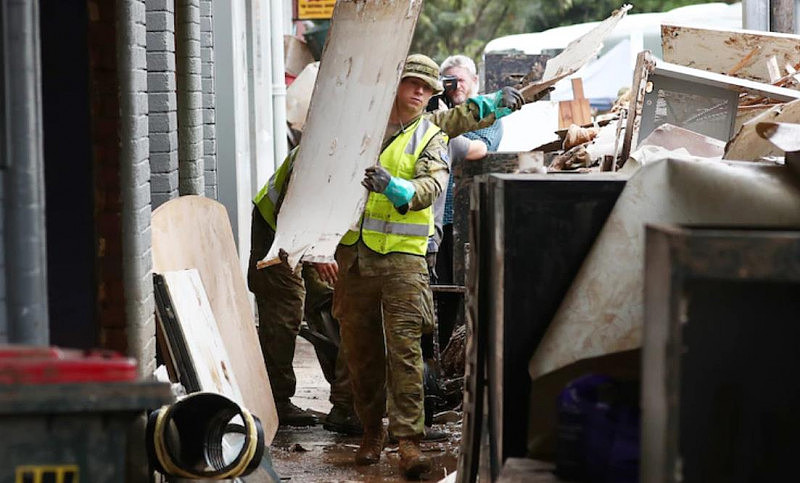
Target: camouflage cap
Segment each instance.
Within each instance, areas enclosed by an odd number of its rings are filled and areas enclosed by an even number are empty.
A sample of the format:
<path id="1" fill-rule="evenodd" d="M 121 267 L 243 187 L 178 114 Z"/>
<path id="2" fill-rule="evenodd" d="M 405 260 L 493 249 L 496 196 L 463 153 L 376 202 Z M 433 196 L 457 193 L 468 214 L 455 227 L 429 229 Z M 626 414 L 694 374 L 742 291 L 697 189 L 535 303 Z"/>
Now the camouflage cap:
<path id="1" fill-rule="evenodd" d="M 439 94 L 443 92 L 443 88 L 439 78 L 439 67 L 437 63 L 430 58 L 422 54 L 412 54 L 407 57 L 403 71 L 401 76 L 401 80 L 410 77 L 418 78 L 426 82 L 433 90 L 435 95 Z"/>

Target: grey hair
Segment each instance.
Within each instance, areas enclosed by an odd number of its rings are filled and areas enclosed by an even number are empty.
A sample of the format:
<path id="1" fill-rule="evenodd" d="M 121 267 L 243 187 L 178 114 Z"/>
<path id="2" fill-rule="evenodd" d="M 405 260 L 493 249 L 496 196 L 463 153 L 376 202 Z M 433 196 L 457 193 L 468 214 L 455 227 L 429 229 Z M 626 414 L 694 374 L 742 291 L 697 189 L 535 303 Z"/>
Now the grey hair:
<path id="1" fill-rule="evenodd" d="M 453 67 L 458 67 L 466 69 L 472 76 L 477 76 L 477 70 L 474 61 L 470 58 L 464 55 L 453 55 L 446 58 L 442 63 L 440 69 L 440 74 Z"/>

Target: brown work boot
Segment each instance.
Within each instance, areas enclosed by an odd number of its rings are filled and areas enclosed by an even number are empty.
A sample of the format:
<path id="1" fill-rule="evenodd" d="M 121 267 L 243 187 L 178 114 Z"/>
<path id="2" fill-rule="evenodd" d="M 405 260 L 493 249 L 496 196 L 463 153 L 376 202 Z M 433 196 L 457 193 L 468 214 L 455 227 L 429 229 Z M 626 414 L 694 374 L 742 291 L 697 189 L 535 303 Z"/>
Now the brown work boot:
<path id="1" fill-rule="evenodd" d="M 365 427 L 362 437 L 361 443 L 356 453 L 355 460 L 356 464 L 361 465 L 370 465 L 378 463 L 383 449 L 386 438 L 386 431 L 382 425 L 375 427 Z"/>
<path id="2" fill-rule="evenodd" d="M 399 468 L 404 477 L 411 479 L 417 479 L 422 474 L 431 471 L 432 467 L 432 462 L 429 457 L 422 454 L 419 444 L 418 439 L 399 439 L 399 447 L 398 451 L 400 456 Z"/>

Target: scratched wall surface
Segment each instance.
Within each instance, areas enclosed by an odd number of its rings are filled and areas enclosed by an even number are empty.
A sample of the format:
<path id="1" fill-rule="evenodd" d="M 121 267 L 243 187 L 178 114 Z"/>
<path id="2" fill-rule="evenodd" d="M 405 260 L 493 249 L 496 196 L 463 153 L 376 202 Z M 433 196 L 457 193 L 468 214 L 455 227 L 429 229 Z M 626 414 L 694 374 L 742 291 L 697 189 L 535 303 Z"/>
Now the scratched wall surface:
<path id="1" fill-rule="evenodd" d="M 340 239 L 359 219 L 367 193 L 360 184 L 365 168 L 376 163 L 379 156 L 383 136 L 404 61 L 406 57 L 422 2 L 418 0 L 397 1 L 385 0 L 340 0 L 336 4 L 313 92 L 307 121 L 292 176 L 277 221 L 278 228 L 275 239 L 266 259 L 275 260 L 281 248 L 288 253 L 290 265 L 294 266 L 302 259 L 312 261 L 331 260 Z"/>

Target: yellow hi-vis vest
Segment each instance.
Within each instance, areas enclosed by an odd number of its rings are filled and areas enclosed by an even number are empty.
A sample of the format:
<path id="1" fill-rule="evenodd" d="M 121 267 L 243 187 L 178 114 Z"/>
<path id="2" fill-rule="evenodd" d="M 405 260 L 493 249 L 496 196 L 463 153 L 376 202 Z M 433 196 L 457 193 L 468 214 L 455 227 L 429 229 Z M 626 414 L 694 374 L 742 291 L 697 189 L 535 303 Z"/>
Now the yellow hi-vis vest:
<path id="1" fill-rule="evenodd" d="M 272 229 L 276 231 L 276 222 L 277 217 L 276 208 L 284 195 L 287 182 L 292 169 L 294 160 L 298 149 L 294 148 L 270 178 L 267 184 L 263 186 L 253 200 L 254 203 L 262 216 Z"/>
<path id="2" fill-rule="evenodd" d="M 349 230 L 340 243 L 344 245 L 354 245 L 361 236 L 367 247 L 380 254 L 398 252 L 424 256 L 427 250 L 428 237 L 434 233 L 434 218 L 432 207 L 417 211 L 409 211 L 404 215 L 400 214 L 389 199 L 384 194 L 370 192 L 362 217 L 360 231 Z M 392 141 L 382 152 L 379 159 L 380 164 L 393 176 L 409 180 L 414 178 L 416 161 L 435 134 L 439 132 L 440 128 L 428 120 L 420 118 Z"/>

